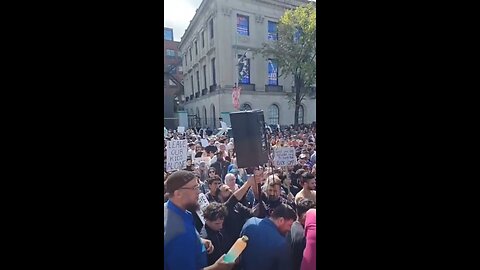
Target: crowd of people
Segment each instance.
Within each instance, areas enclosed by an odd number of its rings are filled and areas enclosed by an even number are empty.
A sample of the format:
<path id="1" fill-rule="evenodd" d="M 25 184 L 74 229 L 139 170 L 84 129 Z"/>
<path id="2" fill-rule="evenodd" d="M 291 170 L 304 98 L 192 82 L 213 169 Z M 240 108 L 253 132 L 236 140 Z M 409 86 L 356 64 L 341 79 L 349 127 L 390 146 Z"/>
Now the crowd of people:
<path id="1" fill-rule="evenodd" d="M 269 269 L 296 269 L 307 270 L 316 268 L 315 246 L 316 238 L 316 124 L 270 128 L 268 136 L 272 154 L 275 147 L 294 147 L 297 163 L 293 166 L 275 167 L 271 161 L 255 168 L 237 168 L 234 140 L 226 134 L 217 136 L 202 131 L 190 129 L 183 133 L 168 131 L 165 137 L 165 161 L 167 140 L 186 139 L 188 143 L 187 162 L 185 169 L 164 173 L 164 269 L 242 269 L 246 270 Z M 235 263 L 227 263 L 223 259 L 236 240 L 243 236 L 248 236 L 247 247 Z"/>

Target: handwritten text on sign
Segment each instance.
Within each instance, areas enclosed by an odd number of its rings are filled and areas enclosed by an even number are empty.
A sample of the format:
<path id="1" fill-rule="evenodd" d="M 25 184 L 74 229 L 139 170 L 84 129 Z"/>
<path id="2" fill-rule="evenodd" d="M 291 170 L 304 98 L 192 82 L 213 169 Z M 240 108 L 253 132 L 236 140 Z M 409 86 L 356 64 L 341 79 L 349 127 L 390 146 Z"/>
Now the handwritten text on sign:
<path id="1" fill-rule="evenodd" d="M 170 140 L 172 141 L 167 141 L 167 163 L 166 168 L 167 172 L 173 171 L 174 170 L 178 170 L 186 168 L 187 152 L 187 140 Z"/>
<path id="2" fill-rule="evenodd" d="M 292 166 L 296 164 L 297 162 L 295 151 L 294 147 L 280 147 L 274 149 L 274 158 L 273 162 L 275 166 Z"/>

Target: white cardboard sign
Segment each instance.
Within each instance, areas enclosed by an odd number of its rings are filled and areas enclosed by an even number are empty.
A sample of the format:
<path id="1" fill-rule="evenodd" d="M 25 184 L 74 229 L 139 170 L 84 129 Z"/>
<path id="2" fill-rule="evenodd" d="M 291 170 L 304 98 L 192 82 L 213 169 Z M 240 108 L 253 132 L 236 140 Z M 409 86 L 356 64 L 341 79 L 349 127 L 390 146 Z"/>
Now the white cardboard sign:
<path id="1" fill-rule="evenodd" d="M 180 170 L 186 168 L 187 154 L 187 140 L 170 140 L 172 141 L 167 141 L 167 163 L 166 168 L 167 172 L 169 172 L 175 170 Z"/>
<path id="2" fill-rule="evenodd" d="M 295 151 L 294 147 L 276 147 L 278 148 L 274 148 L 274 161 L 273 159 L 274 166 L 280 166 L 278 167 L 287 166 L 292 166 L 296 164 L 297 162 Z"/>

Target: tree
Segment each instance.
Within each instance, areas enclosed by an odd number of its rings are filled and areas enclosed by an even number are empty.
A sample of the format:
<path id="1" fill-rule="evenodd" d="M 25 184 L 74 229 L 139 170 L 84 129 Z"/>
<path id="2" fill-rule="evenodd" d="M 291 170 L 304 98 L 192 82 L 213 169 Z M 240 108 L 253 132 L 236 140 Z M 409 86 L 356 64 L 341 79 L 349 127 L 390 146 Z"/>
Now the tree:
<path id="1" fill-rule="evenodd" d="M 276 41 L 265 43 L 260 51 L 264 57 L 275 59 L 277 63 L 277 69 L 282 72 L 277 76 L 290 75 L 294 78 L 294 93 L 286 93 L 290 104 L 295 103 L 295 126 L 298 125 L 299 108 L 303 99 L 308 95 L 314 95 L 310 86 L 314 84 L 316 80 L 316 7 L 311 3 L 285 12 L 278 22 L 278 37 Z"/>

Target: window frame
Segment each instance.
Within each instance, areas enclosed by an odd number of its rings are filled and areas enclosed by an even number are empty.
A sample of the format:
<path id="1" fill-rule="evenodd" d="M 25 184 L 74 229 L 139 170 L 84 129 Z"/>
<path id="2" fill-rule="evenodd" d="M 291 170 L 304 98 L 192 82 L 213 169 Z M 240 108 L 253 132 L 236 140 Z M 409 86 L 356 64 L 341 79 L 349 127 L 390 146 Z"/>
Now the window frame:
<path id="1" fill-rule="evenodd" d="M 273 41 L 277 41 L 278 39 L 278 22 L 270 21 L 268 21 L 267 26 L 267 40 Z M 275 32 L 270 32 L 270 23 L 275 24 Z M 271 36 L 272 34 L 272 38 Z"/>
<path id="2" fill-rule="evenodd" d="M 305 109 L 303 105 L 300 105 L 299 107 L 298 120 L 297 118 L 298 124 L 304 124 L 305 113 Z M 300 107 L 301 109 L 301 113 L 302 113 L 300 118 Z"/>
<path id="3" fill-rule="evenodd" d="M 237 18 L 236 31 L 238 35 L 245 36 L 250 36 L 249 25 L 249 16 L 240 14 L 237 14 Z M 240 18 L 244 18 L 246 22 L 246 33 L 244 33 L 245 31 L 245 29 L 243 29 L 241 24 L 239 24 L 239 20 Z M 245 27 L 245 25 L 242 26 Z M 239 28 L 240 25 L 240 30 Z"/>
<path id="4" fill-rule="evenodd" d="M 276 104 L 271 104 L 268 109 L 268 119 L 269 125 L 274 125 L 279 124 L 279 119 L 280 119 L 279 115 L 280 113 L 279 106 Z M 276 108 L 276 117 L 272 117 L 272 108 Z M 273 119 L 277 120 L 274 122 L 272 122 Z"/>
<path id="5" fill-rule="evenodd" d="M 267 85 L 277 86 L 279 85 L 278 76 L 278 61 L 275 59 L 268 58 L 267 61 Z M 275 66 L 271 69 L 276 68 L 276 79 L 275 84 L 272 84 L 271 81 L 270 76 L 270 72 L 269 70 L 271 66 Z M 270 63 L 274 63 L 276 65 L 271 65 Z"/>
<path id="6" fill-rule="evenodd" d="M 238 82 L 240 84 L 251 84 L 251 80 L 250 73 L 251 72 L 250 67 L 250 60 L 249 58 L 245 58 L 246 62 L 247 60 L 247 65 L 248 69 L 247 70 L 248 82 L 242 82 L 243 78 L 240 78 L 240 72 L 242 67 L 239 64 L 238 69 L 238 75 L 239 73 Z M 238 59 L 239 59 L 244 55 L 238 55 Z"/>
<path id="7" fill-rule="evenodd" d="M 213 22 L 213 18 L 211 18 L 209 22 L 210 40 L 211 39 L 215 38 L 214 37 L 214 29 L 213 29 L 214 27 Z"/>
<path id="8" fill-rule="evenodd" d="M 216 76 L 215 61 L 217 59 L 213 58 L 211 59 L 212 73 L 212 85 L 216 85 Z"/>

